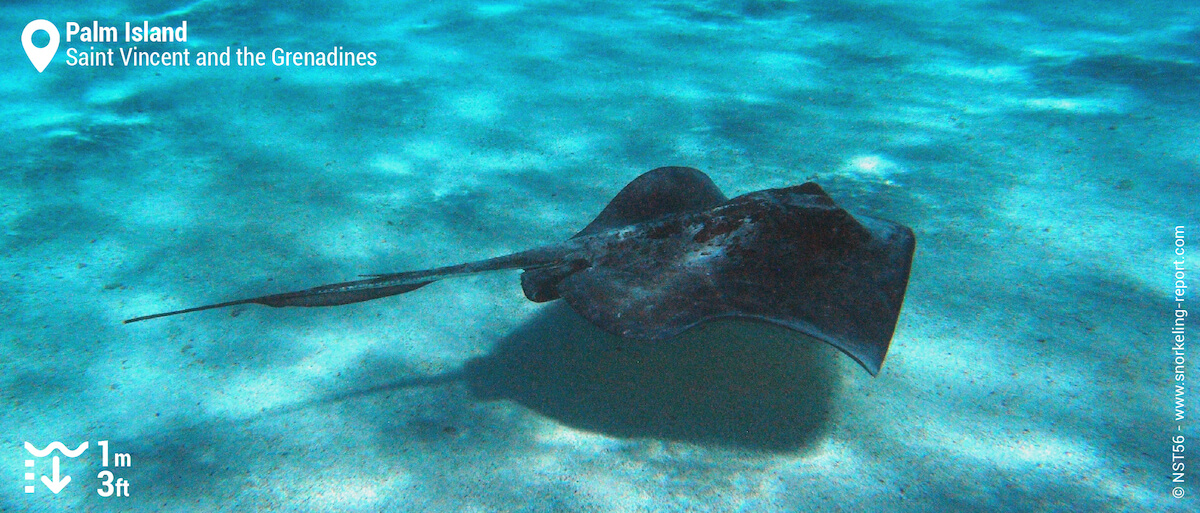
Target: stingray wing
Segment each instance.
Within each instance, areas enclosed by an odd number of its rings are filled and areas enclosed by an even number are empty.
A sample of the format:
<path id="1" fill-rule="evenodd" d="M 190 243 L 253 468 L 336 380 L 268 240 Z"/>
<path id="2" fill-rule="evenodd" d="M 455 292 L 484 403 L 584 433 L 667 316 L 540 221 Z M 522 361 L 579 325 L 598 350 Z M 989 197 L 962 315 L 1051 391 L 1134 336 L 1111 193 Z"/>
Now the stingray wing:
<path id="1" fill-rule="evenodd" d="M 683 167 L 660 167 L 644 173 L 624 187 L 609 203 L 596 218 L 571 239 L 574 239 L 664 218 L 710 209 L 725 202 L 727 198 L 705 173 L 693 168 Z M 521 275 L 522 288 L 527 298 L 536 302 L 544 302 L 560 298 L 558 284 L 566 277 L 582 268 L 579 262 L 565 262 L 559 265 L 528 270 Z"/>
<path id="2" fill-rule="evenodd" d="M 660 167 L 643 174 L 625 186 L 609 203 L 598 216 L 573 238 L 593 234 L 612 229 L 650 221 L 666 216 L 710 209 L 725 202 L 727 198 L 705 173 L 693 168 L 683 167 Z"/>
<path id="3" fill-rule="evenodd" d="M 589 268 L 560 276 L 556 290 L 575 310 L 605 331 L 631 338 L 656 341 L 669 338 L 705 320 L 723 317 L 754 318 L 786 326 L 828 342 L 855 359 L 873 375 L 879 371 L 888 348 L 906 288 L 915 241 L 911 230 L 895 223 L 864 217 L 858 220 L 840 208 L 814 183 L 790 188 L 762 191 L 738 197 L 711 210 L 666 218 L 637 226 L 638 233 L 609 243 L 609 251 L 594 258 Z"/>

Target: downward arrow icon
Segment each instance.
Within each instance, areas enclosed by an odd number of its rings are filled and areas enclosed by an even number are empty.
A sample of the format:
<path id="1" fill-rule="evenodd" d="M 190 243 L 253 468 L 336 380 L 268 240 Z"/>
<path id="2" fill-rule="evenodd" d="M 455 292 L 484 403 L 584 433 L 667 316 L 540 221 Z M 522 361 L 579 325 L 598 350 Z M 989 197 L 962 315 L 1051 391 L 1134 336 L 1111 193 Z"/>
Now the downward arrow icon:
<path id="1" fill-rule="evenodd" d="M 55 494 L 59 493 L 71 480 L 71 476 L 63 476 L 60 481 L 59 456 L 54 456 L 52 460 L 52 472 L 53 480 L 44 476 L 41 477 L 42 482 Z"/>

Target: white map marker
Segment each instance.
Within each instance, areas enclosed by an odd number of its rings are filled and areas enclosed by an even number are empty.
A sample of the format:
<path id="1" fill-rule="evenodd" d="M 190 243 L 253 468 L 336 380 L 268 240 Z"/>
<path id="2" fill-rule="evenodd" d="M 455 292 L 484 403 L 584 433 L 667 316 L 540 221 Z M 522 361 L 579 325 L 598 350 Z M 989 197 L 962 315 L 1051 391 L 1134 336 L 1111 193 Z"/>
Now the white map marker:
<path id="1" fill-rule="evenodd" d="M 56 54 L 60 39 L 60 34 L 52 22 L 42 19 L 38 19 L 27 24 L 22 33 L 22 41 L 25 52 L 40 74 Z M 39 48 L 32 43 L 32 35 L 39 30 L 47 32 L 50 38 L 48 46 Z"/>

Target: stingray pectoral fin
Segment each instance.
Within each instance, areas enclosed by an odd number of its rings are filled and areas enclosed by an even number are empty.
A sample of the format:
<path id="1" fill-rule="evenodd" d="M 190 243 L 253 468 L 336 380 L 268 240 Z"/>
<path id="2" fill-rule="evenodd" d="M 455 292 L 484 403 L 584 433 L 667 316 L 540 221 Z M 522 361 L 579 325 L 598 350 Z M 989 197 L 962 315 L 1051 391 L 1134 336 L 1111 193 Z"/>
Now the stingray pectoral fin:
<path id="1" fill-rule="evenodd" d="M 694 168 L 672 166 L 656 168 L 639 176 L 619 192 L 593 221 L 572 238 L 580 237 L 673 215 L 710 209 L 726 201 L 726 197 L 707 175 Z"/>
<path id="2" fill-rule="evenodd" d="M 297 291 L 226 302 L 137 317 L 125 320 L 125 324 L 167 316 L 245 304 L 257 304 L 274 307 L 289 307 L 293 306 L 306 307 L 333 306 L 361 302 L 409 292 L 429 284 L 436 280 L 411 283 L 396 283 L 396 280 L 385 278 L 374 278 L 333 284 Z"/>
<path id="3" fill-rule="evenodd" d="M 649 269 L 628 268 L 620 269 L 602 266 L 594 266 L 570 275 L 557 286 L 561 295 L 576 312 L 605 331 L 622 337 L 646 341 L 658 341 L 670 338 L 707 319 L 733 313 L 706 276 L 694 270 L 681 268 Z"/>

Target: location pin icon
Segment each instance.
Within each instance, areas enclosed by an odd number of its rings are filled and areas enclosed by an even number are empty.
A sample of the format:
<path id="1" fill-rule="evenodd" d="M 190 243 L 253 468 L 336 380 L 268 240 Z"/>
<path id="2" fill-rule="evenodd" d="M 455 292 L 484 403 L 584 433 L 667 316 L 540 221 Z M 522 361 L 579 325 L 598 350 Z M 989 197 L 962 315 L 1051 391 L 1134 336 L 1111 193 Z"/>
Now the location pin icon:
<path id="1" fill-rule="evenodd" d="M 27 24 L 22 33 L 22 41 L 25 52 L 40 74 L 56 54 L 60 39 L 60 34 L 52 22 L 42 19 L 38 19 Z M 45 31 L 49 36 L 49 44 L 40 48 L 34 45 L 32 39 L 33 34 L 40 30 Z"/>

